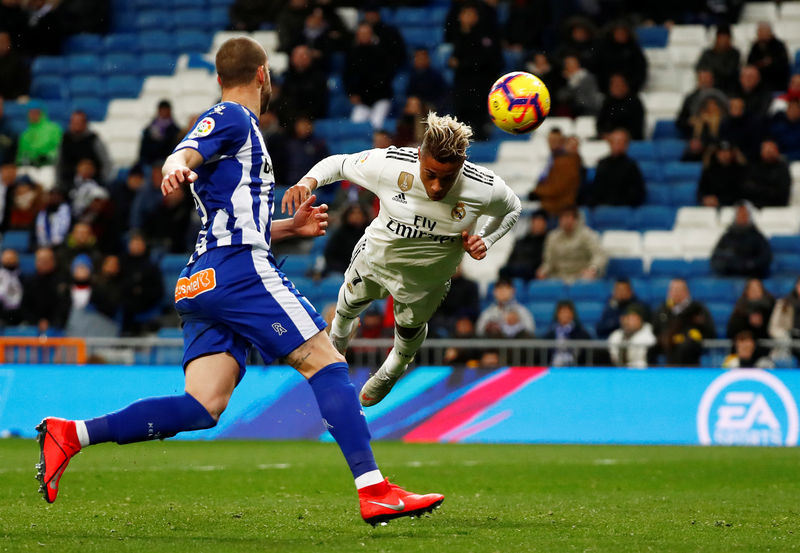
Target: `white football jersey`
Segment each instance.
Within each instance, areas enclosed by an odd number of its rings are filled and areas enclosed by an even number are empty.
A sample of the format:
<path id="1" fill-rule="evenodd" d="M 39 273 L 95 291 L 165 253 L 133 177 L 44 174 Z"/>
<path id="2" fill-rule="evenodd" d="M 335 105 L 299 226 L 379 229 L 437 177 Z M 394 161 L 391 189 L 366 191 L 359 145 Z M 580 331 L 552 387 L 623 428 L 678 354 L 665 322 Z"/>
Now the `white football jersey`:
<path id="1" fill-rule="evenodd" d="M 520 201 L 502 179 L 489 170 L 469 162 L 465 163 L 452 188 L 442 201 L 433 201 L 428 197 L 420 177 L 420 165 L 416 148 L 373 149 L 355 154 L 330 156 L 313 167 L 306 176 L 316 179 L 320 186 L 345 179 L 362 186 L 378 196 L 381 208 L 378 215 L 367 228 L 366 254 L 369 264 L 395 298 L 401 301 L 419 301 L 429 287 L 440 284 L 451 277 L 464 255 L 461 233 L 465 230 L 473 235 L 478 218 L 483 215 L 492 217 L 480 232 L 488 248 L 511 228 L 518 218 L 521 210 Z"/>

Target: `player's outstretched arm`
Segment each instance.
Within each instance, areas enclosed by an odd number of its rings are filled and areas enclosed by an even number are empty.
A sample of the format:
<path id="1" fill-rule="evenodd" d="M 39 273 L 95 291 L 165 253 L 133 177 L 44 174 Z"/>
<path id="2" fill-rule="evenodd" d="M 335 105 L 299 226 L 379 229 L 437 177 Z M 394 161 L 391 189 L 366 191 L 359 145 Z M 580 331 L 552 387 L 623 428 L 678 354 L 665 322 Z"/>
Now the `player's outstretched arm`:
<path id="1" fill-rule="evenodd" d="M 295 210 L 299 210 L 301 205 L 307 200 L 317 186 L 317 180 L 310 177 L 303 177 L 298 183 L 288 189 L 283 196 L 281 207 L 281 213 L 287 213 L 294 216 Z"/>
<path id="2" fill-rule="evenodd" d="M 191 148 L 184 148 L 171 154 L 166 160 L 162 168 L 162 177 L 161 190 L 164 197 L 177 189 L 184 183 L 190 183 L 196 181 L 198 175 L 192 170 L 202 164 L 203 160 L 201 155 L 198 151 Z"/>
<path id="3" fill-rule="evenodd" d="M 318 206 L 312 206 L 317 197 L 313 194 L 304 200 L 300 205 L 292 218 L 283 219 L 274 221 L 271 226 L 271 236 L 273 241 L 278 241 L 293 237 L 315 237 L 325 235 L 328 225 L 328 207 L 325 203 Z"/>

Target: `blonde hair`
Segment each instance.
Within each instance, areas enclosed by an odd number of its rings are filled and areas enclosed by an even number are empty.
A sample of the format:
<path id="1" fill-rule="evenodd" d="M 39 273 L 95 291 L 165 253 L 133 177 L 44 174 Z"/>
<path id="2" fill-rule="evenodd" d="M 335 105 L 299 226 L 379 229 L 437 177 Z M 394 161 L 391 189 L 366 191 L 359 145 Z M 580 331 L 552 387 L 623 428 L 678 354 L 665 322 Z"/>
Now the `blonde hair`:
<path id="1" fill-rule="evenodd" d="M 467 156 L 467 150 L 473 133 L 470 126 L 460 122 L 455 118 L 448 115 L 440 116 L 433 112 L 429 112 L 426 121 L 427 128 L 422 139 L 421 150 L 433 157 L 437 161 L 445 163 L 465 160 Z"/>

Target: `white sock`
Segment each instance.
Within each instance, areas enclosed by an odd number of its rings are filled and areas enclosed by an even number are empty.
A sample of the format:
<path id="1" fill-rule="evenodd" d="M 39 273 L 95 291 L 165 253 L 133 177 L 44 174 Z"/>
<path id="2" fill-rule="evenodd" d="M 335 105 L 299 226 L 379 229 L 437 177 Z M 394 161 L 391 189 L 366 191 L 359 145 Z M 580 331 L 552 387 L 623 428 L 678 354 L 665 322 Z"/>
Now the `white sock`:
<path id="1" fill-rule="evenodd" d="M 358 490 L 373 485 L 383 482 L 384 478 L 380 471 L 378 469 L 365 473 L 355 478 L 355 485 Z"/>
<path id="2" fill-rule="evenodd" d="M 76 431 L 81 447 L 85 447 L 91 445 L 86 425 L 83 420 L 75 420 L 76 427 Z"/>
<path id="3" fill-rule="evenodd" d="M 425 324 L 414 337 L 407 339 L 399 335 L 395 328 L 394 345 L 382 367 L 387 372 L 393 376 L 397 376 L 405 371 L 408 365 L 412 360 L 424 341 L 427 335 L 427 324 Z"/>
<path id="4" fill-rule="evenodd" d="M 354 326 L 358 322 L 358 318 L 348 318 L 341 316 L 337 312 L 331 323 L 331 334 L 340 338 L 348 338 Z"/>

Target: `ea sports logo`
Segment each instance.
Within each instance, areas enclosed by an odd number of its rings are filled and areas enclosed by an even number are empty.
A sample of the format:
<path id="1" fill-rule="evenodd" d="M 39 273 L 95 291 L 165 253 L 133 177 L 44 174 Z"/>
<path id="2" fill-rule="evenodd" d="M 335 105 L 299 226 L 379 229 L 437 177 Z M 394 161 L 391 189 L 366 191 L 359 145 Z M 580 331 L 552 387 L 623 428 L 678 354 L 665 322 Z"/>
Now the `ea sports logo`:
<path id="1" fill-rule="evenodd" d="M 759 370 L 736 370 L 724 374 L 714 380 L 704 392 L 697 413 L 697 430 L 700 443 L 704 445 L 743 445 L 796 446 L 798 441 L 798 412 L 796 403 L 789 389 L 775 375 Z"/>

